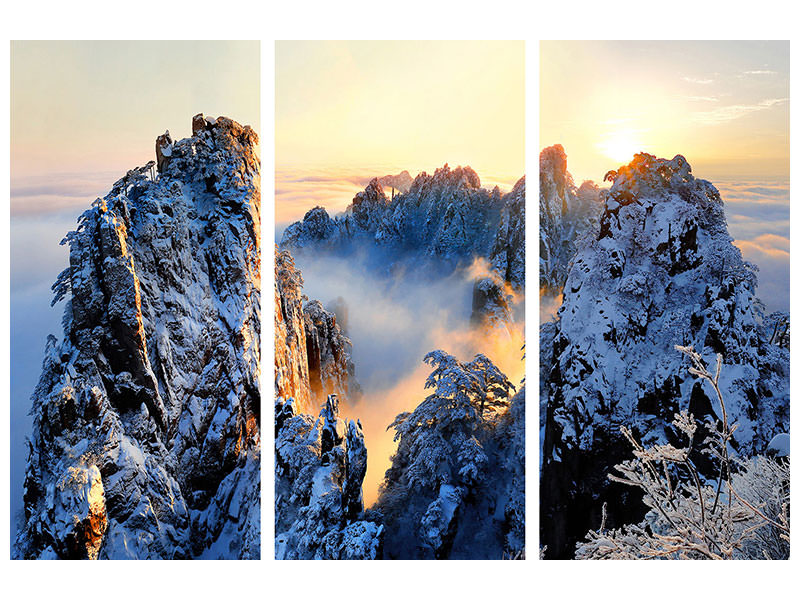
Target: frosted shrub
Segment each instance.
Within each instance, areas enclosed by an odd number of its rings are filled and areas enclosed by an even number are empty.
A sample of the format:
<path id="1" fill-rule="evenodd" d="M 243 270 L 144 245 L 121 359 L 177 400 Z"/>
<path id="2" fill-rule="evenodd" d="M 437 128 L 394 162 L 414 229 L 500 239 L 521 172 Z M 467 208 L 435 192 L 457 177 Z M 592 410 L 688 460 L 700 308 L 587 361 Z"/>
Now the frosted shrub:
<path id="1" fill-rule="evenodd" d="M 728 444 L 737 425 L 729 426 L 724 398 L 718 385 L 723 359 L 719 354 L 714 375 L 707 370 L 700 355 L 690 347 L 675 346 L 677 350 L 687 355 L 693 363 L 688 372 L 710 384 L 715 392 L 722 418 L 721 423 L 707 424 L 710 435 L 701 451 L 711 456 L 719 465 L 717 481 L 704 482 L 690 455 L 698 425 L 692 415 L 685 412 L 675 414 L 672 426 L 688 443 L 681 448 L 666 444 L 644 448 L 627 428 L 622 427 L 622 433 L 632 445 L 634 458 L 615 466 L 620 475 L 608 474 L 612 481 L 640 488 L 644 494 L 643 500 L 650 510 L 641 523 L 626 525 L 619 529 L 607 530 L 605 526 L 605 504 L 600 528 L 587 534 L 586 541 L 577 544 L 576 559 L 787 559 L 789 554 L 789 460 L 760 456 L 736 462 L 728 454 Z"/>

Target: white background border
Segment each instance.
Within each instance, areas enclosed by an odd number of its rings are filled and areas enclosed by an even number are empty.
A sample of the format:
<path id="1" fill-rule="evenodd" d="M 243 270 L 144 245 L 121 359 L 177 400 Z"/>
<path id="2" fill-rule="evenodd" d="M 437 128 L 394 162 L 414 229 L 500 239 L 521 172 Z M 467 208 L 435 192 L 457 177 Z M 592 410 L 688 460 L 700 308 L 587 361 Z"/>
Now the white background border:
<path id="1" fill-rule="evenodd" d="M 797 594 L 796 560 L 770 564 L 760 561 L 713 566 L 706 563 L 585 563 L 537 560 L 538 500 L 538 296 L 531 294 L 527 304 L 527 375 L 529 403 L 527 414 L 527 560 L 514 562 L 355 562 L 273 562 L 273 539 L 271 390 L 272 356 L 272 235 L 274 224 L 274 39 L 526 39 L 526 171 L 528 175 L 527 280 L 531 288 L 538 279 L 537 209 L 538 185 L 538 40 L 545 39 L 790 39 L 799 33 L 797 12 L 789 1 L 729 2 L 674 1 L 658 2 L 454 2 L 294 2 L 156 2 L 149 0 L 118 2 L 7 2 L 2 13 L 2 125 L 0 185 L 5 203 L 0 224 L 0 314 L 0 372 L 2 473 L 0 477 L 0 520 L 3 593 L 8 598 L 72 597 L 161 598 L 171 594 L 181 598 L 221 598 L 249 593 L 258 598 L 311 598 L 352 596 L 358 598 L 427 598 L 580 597 L 603 598 L 723 595 L 733 598 L 787 596 Z M 8 455 L 9 405 L 9 44 L 9 39 L 261 39 L 261 70 L 262 242 L 263 394 L 262 561 L 193 561 L 120 563 L 50 563 L 9 560 L 9 472 Z M 800 236 L 791 234 L 791 255 L 800 253 Z M 795 289 L 792 284 L 791 314 L 798 314 Z M 792 76 L 791 105 L 796 106 L 797 87 Z M 798 58 L 795 42 L 791 44 L 791 66 Z M 792 156 L 792 174 L 798 174 L 798 160 Z M 791 263 L 794 284 L 797 261 Z M 793 133 L 792 148 L 800 147 Z"/>

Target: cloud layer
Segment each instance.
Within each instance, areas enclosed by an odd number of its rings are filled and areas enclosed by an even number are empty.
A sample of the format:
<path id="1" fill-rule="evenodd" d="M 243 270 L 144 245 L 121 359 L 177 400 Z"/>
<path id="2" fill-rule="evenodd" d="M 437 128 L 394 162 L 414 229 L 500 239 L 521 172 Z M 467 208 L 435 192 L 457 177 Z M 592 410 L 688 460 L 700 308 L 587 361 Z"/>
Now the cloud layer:
<path id="1" fill-rule="evenodd" d="M 353 357 L 357 376 L 364 391 L 363 400 L 342 407 L 347 418 L 360 419 L 364 428 L 368 452 L 368 468 L 364 486 L 365 501 L 368 506 L 377 498 L 378 489 L 396 447 L 392 432 L 385 429 L 400 412 L 413 410 L 430 392 L 424 389 L 424 381 L 431 370 L 421 362 L 425 354 L 439 348 L 464 360 L 471 360 L 477 352 L 486 353 L 517 386 L 525 374 L 522 360 L 524 299 L 520 298 L 515 310 L 519 322 L 510 333 L 487 335 L 474 330 L 470 325 L 473 268 L 466 266 L 453 272 L 451 266 L 433 261 L 422 265 L 392 263 L 391 256 L 381 254 L 380 249 L 371 249 L 346 257 L 319 254 L 295 254 L 296 264 L 301 269 L 305 283 L 304 292 L 309 298 L 317 299 L 327 306 L 340 296 L 347 308 L 346 333 L 353 341 Z"/>
<path id="2" fill-rule="evenodd" d="M 125 173 L 102 172 L 98 173 L 61 173 L 11 178 L 11 216 L 38 215 L 67 211 L 82 212 L 97 198 L 105 196 L 111 186 Z"/>

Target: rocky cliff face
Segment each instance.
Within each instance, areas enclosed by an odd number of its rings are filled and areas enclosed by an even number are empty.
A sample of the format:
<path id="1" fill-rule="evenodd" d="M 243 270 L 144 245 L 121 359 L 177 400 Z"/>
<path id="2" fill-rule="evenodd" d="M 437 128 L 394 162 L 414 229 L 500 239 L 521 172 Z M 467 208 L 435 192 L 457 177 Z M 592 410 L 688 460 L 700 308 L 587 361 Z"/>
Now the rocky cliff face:
<path id="1" fill-rule="evenodd" d="M 489 259 L 504 279 L 518 289 L 524 288 L 524 206 L 525 184 L 523 177 L 508 194 L 502 195 L 498 189 L 491 191 L 481 188 L 479 176 L 469 167 L 451 169 L 446 165 L 431 175 L 422 172 L 415 178 L 408 191 L 388 199 L 379 180 L 374 178 L 364 191 L 358 193 L 343 215 L 332 218 L 324 208 L 317 207 L 308 212 L 302 221 L 290 225 L 285 231 L 281 243 L 282 248 L 300 251 L 304 248 L 345 250 L 361 240 L 391 249 L 398 256 L 407 252 L 417 257 L 428 256 L 457 261 L 479 256 Z"/>
<path id="2" fill-rule="evenodd" d="M 383 527 L 363 518 L 362 482 L 366 473 L 367 455 L 361 423 L 356 421 L 347 422 L 339 417 L 339 399 L 332 393 L 316 418 L 308 414 L 298 413 L 293 399 L 278 398 L 276 404 L 276 559 L 380 559 Z"/>
<path id="3" fill-rule="evenodd" d="M 303 279 L 301 273 L 295 266 L 294 260 L 288 251 L 279 251 L 276 247 L 275 282 L 275 397 L 294 398 L 298 412 L 309 412 L 313 410 L 309 372 L 305 328 L 305 319 L 302 308 L 305 297 L 302 292 Z"/>
<path id="4" fill-rule="evenodd" d="M 275 365 L 276 505 L 276 557 L 280 559 L 373 559 L 381 556 L 382 527 L 363 519 L 362 483 L 366 472 L 366 447 L 360 422 L 343 420 L 339 416 L 339 399 L 358 399 L 360 391 L 350 353 L 352 343 L 342 332 L 333 313 L 326 311 L 319 301 L 307 299 L 302 293 L 302 274 L 295 268 L 290 252 L 277 250 L 276 254 Z M 318 417 L 314 416 L 320 403 L 322 407 Z"/>
<path id="5" fill-rule="evenodd" d="M 563 303 L 554 322 L 541 328 L 542 408 L 545 417 L 541 493 L 542 543 L 548 545 L 548 557 L 571 557 L 575 541 L 591 528 L 599 527 L 602 502 L 609 500 L 609 527 L 638 520 L 642 506 L 637 498 L 605 478 L 612 466 L 627 457 L 628 447 L 620 438 L 619 426 L 628 426 L 645 445 L 669 441 L 667 425 L 678 410 L 690 410 L 698 420 L 719 419 L 717 404 L 687 371 L 689 365 L 673 345 L 693 345 L 713 366 L 716 352 L 724 357 L 721 384 L 731 420 L 739 423 L 732 445 L 743 456 L 763 451 L 774 434 L 788 430 L 788 350 L 771 340 L 757 299 L 755 267 L 743 261 L 727 230 L 722 199 L 712 183 L 692 177 L 690 165 L 680 155 L 669 161 L 638 153 L 632 163 L 606 175 L 614 183 L 606 196 L 597 234 L 575 257 L 565 281 Z"/>
<path id="6" fill-rule="evenodd" d="M 260 551 L 260 169 L 257 133 L 227 118 L 211 119 L 198 115 L 193 122 L 193 136 L 174 143 L 168 133 L 157 138 L 157 161 L 131 171 L 81 216 L 77 230 L 67 234 L 71 263 L 55 283 L 56 300 L 66 298 L 63 341 L 49 338 L 41 377 L 32 399 L 33 425 L 25 484 L 25 524 L 15 544 L 15 554 L 24 558 L 258 558 Z"/>
<path id="7" fill-rule="evenodd" d="M 361 390 L 355 374 L 355 367 L 351 357 L 352 343 L 343 333 L 334 313 L 326 310 L 318 300 L 310 300 L 302 293 L 303 279 L 289 251 L 276 249 L 275 286 L 275 383 L 276 397 L 293 398 L 299 413 L 316 413 L 317 407 L 324 402 L 330 393 L 354 402 L 360 398 Z"/>
<path id="8" fill-rule="evenodd" d="M 567 157 L 562 145 L 554 145 L 543 150 L 540 154 L 540 196 L 539 200 L 540 222 L 539 238 L 540 250 L 539 284 L 542 291 L 556 295 L 560 293 L 566 279 L 570 263 L 580 247 L 596 233 L 602 206 L 599 188 L 592 182 L 585 182 L 577 189 L 567 168 Z"/>

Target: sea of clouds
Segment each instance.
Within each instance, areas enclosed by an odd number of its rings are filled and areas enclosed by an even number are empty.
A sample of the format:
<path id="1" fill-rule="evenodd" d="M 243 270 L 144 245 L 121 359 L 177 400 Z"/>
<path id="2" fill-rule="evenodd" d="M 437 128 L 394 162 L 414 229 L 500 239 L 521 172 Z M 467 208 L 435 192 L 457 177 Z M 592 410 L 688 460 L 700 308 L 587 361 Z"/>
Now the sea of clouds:
<path id="1" fill-rule="evenodd" d="M 518 388 L 524 376 L 523 346 L 524 342 L 524 297 L 515 297 L 514 311 L 516 322 L 509 330 L 490 335 L 473 327 L 470 321 L 473 284 L 483 261 L 477 260 L 457 267 L 431 259 L 394 262 L 392 255 L 370 244 L 346 255 L 315 252 L 295 252 L 295 262 L 304 277 L 304 292 L 309 298 L 319 300 L 330 310 L 344 305 L 346 317 L 338 320 L 353 343 L 353 357 L 357 378 L 364 392 L 361 400 L 345 402 L 342 409 L 346 418 L 361 419 L 368 451 L 368 466 L 363 488 L 367 507 L 377 498 L 379 487 L 396 447 L 392 431 L 385 430 L 398 413 L 414 409 L 431 392 L 423 386 L 431 368 L 423 363 L 423 357 L 432 350 L 441 349 L 464 361 L 470 361 L 478 352 L 485 353 Z"/>
<path id="2" fill-rule="evenodd" d="M 733 181 L 717 180 L 713 182 L 719 190 L 724 202 L 729 232 L 742 252 L 744 259 L 758 266 L 759 285 L 757 295 L 764 303 L 767 311 L 789 311 L 790 210 L 789 205 L 789 182 L 784 180 L 760 181 Z"/>

